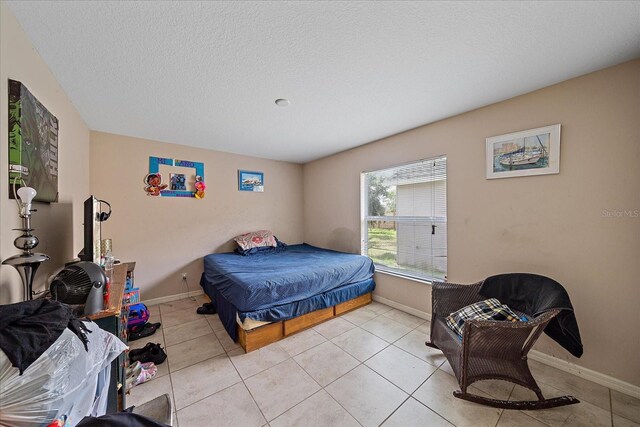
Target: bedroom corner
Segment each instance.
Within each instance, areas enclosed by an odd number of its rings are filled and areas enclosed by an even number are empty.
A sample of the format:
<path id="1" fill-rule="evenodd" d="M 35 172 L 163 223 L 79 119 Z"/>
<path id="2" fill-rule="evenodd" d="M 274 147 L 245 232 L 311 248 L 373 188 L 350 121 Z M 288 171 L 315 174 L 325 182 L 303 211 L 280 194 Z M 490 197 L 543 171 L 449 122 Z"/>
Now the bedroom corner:
<path id="1" fill-rule="evenodd" d="M 203 270 L 202 259 L 207 254 L 234 250 L 232 238 L 239 234 L 260 229 L 271 229 L 281 241 L 293 244 L 302 242 L 302 166 L 294 163 L 262 159 L 222 152 L 178 145 L 180 141 L 168 143 L 91 131 L 91 193 L 110 202 L 114 211 L 108 222 L 103 223 L 102 236 L 113 240 L 113 254 L 122 261 L 136 261 L 136 283 L 144 300 L 170 297 L 187 292 L 182 276 L 183 271 L 187 273 L 190 291 L 200 291 L 199 279 Z M 144 178 L 149 172 L 149 156 L 188 160 L 205 163 L 206 196 L 201 199 L 186 197 L 155 197 L 146 195 Z M 266 184 L 264 192 L 238 191 L 238 171 L 242 169 L 264 171 Z M 165 185 L 169 180 L 168 176 L 162 178 Z"/>

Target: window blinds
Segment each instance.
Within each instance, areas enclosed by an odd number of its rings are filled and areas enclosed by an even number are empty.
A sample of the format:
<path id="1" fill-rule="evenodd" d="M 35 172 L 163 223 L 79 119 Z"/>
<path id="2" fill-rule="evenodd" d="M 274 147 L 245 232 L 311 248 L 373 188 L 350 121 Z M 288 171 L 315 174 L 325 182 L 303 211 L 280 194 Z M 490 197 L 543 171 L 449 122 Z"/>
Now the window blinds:
<path id="1" fill-rule="evenodd" d="M 362 214 L 362 254 L 372 257 L 378 270 L 385 271 L 427 281 L 444 279 L 447 271 L 447 214 L 446 191 L 446 156 L 441 156 L 391 168 L 363 173 L 361 178 Z"/>

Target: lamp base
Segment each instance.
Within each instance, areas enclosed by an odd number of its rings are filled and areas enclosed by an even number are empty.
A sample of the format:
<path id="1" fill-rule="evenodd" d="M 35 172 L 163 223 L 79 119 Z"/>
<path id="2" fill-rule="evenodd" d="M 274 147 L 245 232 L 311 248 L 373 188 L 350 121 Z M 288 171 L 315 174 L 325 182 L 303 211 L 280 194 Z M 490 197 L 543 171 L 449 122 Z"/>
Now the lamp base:
<path id="1" fill-rule="evenodd" d="M 11 265 L 18 271 L 22 280 L 24 289 L 24 301 L 33 299 L 33 292 L 32 287 L 36 272 L 41 263 L 51 258 L 45 254 L 39 253 L 33 253 L 31 254 L 25 254 L 15 255 L 6 259 L 1 263 L 4 265 Z"/>

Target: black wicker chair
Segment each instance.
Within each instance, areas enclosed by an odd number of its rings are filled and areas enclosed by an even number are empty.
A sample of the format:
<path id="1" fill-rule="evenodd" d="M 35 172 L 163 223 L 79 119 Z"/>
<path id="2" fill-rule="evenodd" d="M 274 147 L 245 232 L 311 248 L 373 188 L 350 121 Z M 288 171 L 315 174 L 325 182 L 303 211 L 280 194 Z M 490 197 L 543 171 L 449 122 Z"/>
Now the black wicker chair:
<path id="1" fill-rule="evenodd" d="M 461 389 L 453 392 L 455 397 L 498 408 L 528 410 L 549 408 L 579 403 L 574 396 L 565 396 L 545 399 L 527 364 L 527 354 L 547 325 L 561 310 L 551 309 L 539 314 L 532 320 L 525 322 L 491 321 L 485 320 L 469 320 L 465 322 L 461 341 L 456 333 L 447 326 L 445 320 L 448 315 L 466 306 L 487 299 L 478 293 L 483 282 L 470 285 L 443 283 L 434 283 L 432 291 L 432 315 L 430 340 L 425 345 L 442 350 L 453 370 Z M 513 401 L 492 399 L 471 393 L 467 389 L 473 382 L 490 379 L 509 381 L 532 390 L 538 397 L 538 401 Z"/>

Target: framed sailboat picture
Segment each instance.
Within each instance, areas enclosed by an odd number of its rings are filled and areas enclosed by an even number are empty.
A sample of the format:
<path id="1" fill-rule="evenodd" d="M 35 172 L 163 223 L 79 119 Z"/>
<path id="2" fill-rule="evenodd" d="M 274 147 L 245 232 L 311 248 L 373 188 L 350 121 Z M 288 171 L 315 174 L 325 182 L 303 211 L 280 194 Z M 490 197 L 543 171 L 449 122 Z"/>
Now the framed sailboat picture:
<path id="1" fill-rule="evenodd" d="M 560 124 L 554 125 L 486 138 L 486 178 L 490 179 L 552 174 L 558 174 L 560 161 Z"/>

